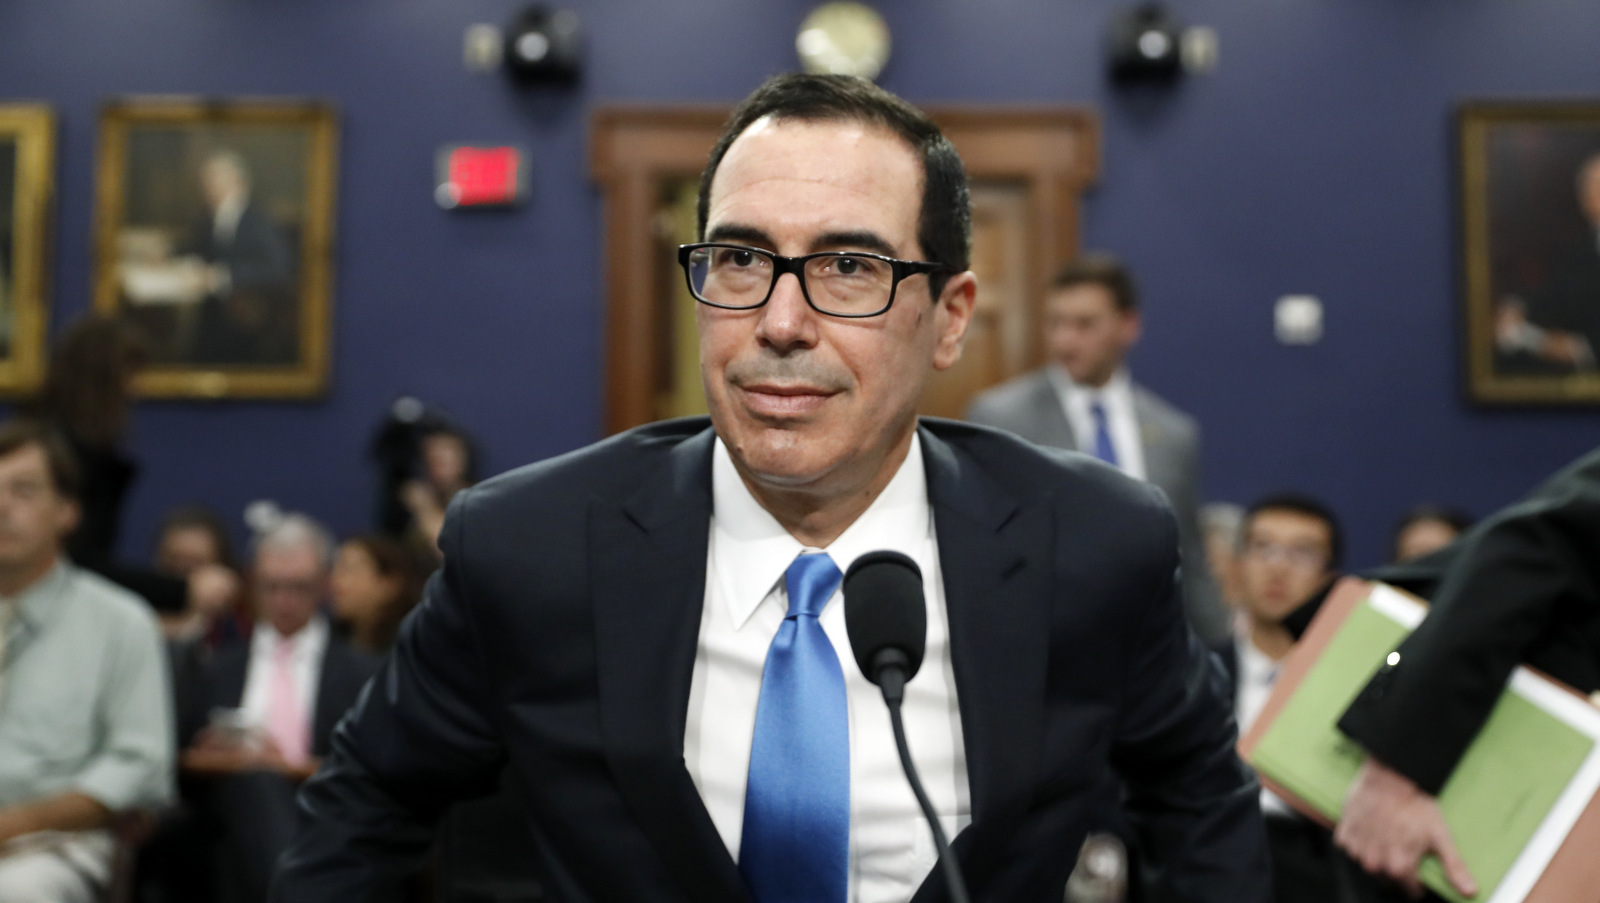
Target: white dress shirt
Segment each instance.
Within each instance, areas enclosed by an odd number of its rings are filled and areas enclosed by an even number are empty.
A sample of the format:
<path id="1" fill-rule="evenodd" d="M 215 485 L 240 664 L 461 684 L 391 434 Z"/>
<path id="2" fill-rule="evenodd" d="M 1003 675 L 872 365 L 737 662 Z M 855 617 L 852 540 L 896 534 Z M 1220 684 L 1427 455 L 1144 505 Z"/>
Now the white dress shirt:
<path id="1" fill-rule="evenodd" d="M 924 785 L 950 838 L 970 821 L 970 799 L 961 726 L 951 661 L 943 582 L 919 438 L 914 438 L 909 454 L 892 481 L 866 511 L 825 550 L 805 548 L 757 502 L 739 476 L 724 445 L 717 439 L 713 461 L 713 512 L 708 549 L 706 591 L 688 709 L 684 748 L 686 766 L 730 854 L 737 861 L 741 843 L 744 801 L 761 679 L 767 652 L 787 612 L 784 572 L 799 553 L 826 550 L 842 573 L 863 553 L 888 548 L 915 559 L 924 577 L 928 628 L 925 661 L 905 692 L 904 715 L 908 743 Z M 844 622 L 842 592 L 835 591 L 818 618 L 843 668 L 847 696 L 850 755 L 850 837 L 849 902 L 882 903 L 907 900 L 938 861 L 931 835 L 899 764 L 887 710 L 879 689 L 862 675 L 853 657 Z"/>
<path id="2" fill-rule="evenodd" d="M 277 648 L 286 640 L 267 621 L 258 621 L 253 632 L 245 686 L 241 706 L 246 723 L 265 730 L 269 719 L 275 655 Z M 326 618 L 319 614 L 312 617 L 308 624 L 292 636 L 291 670 L 302 712 L 306 720 L 306 737 L 310 738 L 315 716 L 316 699 L 330 629 Z"/>
<path id="3" fill-rule="evenodd" d="M 228 195 L 220 201 L 215 211 L 213 219 L 213 239 L 219 244 L 227 245 L 233 243 L 239 222 L 249 201 L 249 194 L 242 192 Z"/>
<path id="4" fill-rule="evenodd" d="M 1119 367 L 1104 386 L 1096 388 L 1076 383 L 1059 364 L 1051 364 L 1047 371 L 1059 397 L 1079 451 L 1093 455 L 1095 451 L 1096 425 L 1091 409 L 1093 402 L 1099 400 L 1105 408 L 1108 428 L 1116 455 L 1119 469 L 1137 479 L 1146 479 L 1146 471 L 1139 425 L 1135 410 L 1131 379 L 1125 367 Z"/>
<path id="5" fill-rule="evenodd" d="M 1280 664 L 1261 652 L 1247 636 L 1236 636 L 1235 643 L 1238 666 L 1238 679 L 1236 718 L 1240 735 L 1245 734 L 1255 722 L 1269 697 L 1280 670 Z M 1294 812 L 1283 800 L 1266 788 L 1262 788 L 1260 799 L 1263 812 L 1276 815 L 1290 815 Z"/>

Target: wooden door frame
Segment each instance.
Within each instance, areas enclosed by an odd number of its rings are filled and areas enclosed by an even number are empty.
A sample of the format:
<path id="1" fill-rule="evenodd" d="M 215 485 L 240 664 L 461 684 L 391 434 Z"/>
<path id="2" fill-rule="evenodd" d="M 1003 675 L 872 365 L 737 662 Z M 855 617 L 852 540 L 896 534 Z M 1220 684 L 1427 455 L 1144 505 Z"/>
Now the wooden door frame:
<path id="1" fill-rule="evenodd" d="M 591 117 L 589 169 L 601 187 L 605 238 L 606 332 L 604 429 L 610 434 L 654 420 L 653 376 L 657 363 L 654 331 L 658 315 L 652 267 L 655 256 L 652 231 L 658 188 L 665 179 L 697 179 L 730 111 L 728 106 L 681 105 L 677 106 L 613 105 L 598 108 Z M 1016 181 L 1026 186 L 1033 235 L 1030 314 L 1037 323 L 1037 299 L 1053 274 L 1079 247 L 1081 196 L 1098 175 L 1100 163 L 1100 125 L 1093 111 L 1066 107 L 959 107 L 931 107 L 927 110 L 960 152 L 971 180 Z M 1020 339 L 1002 340 L 1007 377 L 1038 365 L 1044 354 L 1038 329 L 1022 329 Z"/>

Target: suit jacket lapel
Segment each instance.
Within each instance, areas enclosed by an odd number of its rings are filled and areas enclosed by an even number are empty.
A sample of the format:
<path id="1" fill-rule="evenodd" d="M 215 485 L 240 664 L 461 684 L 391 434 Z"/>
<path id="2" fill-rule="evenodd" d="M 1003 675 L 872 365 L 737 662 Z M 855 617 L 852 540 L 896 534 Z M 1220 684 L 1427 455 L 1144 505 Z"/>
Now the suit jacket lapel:
<path id="1" fill-rule="evenodd" d="M 711 498 L 710 475 L 713 432 L 709 429 L 673 448 L 661 470 L 641 481 L 641 488 L 620 506 L 599 500 L 591 507 L 590 528 L 601 720 L 607 758 L 620 791 L 634 819 L 660 852 L 663 863 L 692 901 L 749 901 L 748 892 L 690 777 L 682 757 L 687 705 L 702 613 Z"/>
<path id="2" fill-rule="evenodd" d="M 997 863 L 1013 827 L 1026 811 L 1037 768 L 1048 652 L 1051 526 L 1045 506 L 1022 504 L 1010 497 L 978 470 L 974 462 L 925 429 L 921 429 L 931 504 L 934 508 L 971 797 L 973 822 L 955 844 L 970 882 L 978 885 Z M 914 900 L 924 900 L 941 881 L 936 870 Z"/>
<path id="3" fill-rule="evenodd" d="M 1150 481 L 1164 487 L 1173 485 L 1178 462 L 1173 459 L 1173 451 L 1163 413 L 1156 407 L 1143 387 L 1136 384 L 1132 388 L 1133 407 L 1145 464 L 1146 478 Z"/>

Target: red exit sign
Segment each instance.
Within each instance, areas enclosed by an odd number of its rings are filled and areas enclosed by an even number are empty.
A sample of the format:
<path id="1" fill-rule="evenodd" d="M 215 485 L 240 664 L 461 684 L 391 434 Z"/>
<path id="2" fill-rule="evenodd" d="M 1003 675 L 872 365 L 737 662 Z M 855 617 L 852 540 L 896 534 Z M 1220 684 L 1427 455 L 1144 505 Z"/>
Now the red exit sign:
<path id="1" fill-rule="evenodd" d="M 440 150 L 436 159 L 436 179 L 435 200 L 444 209 L 515 206 L 526 199 L 528 156 L 521 148 L 509 146 L 449 145 Z"/>

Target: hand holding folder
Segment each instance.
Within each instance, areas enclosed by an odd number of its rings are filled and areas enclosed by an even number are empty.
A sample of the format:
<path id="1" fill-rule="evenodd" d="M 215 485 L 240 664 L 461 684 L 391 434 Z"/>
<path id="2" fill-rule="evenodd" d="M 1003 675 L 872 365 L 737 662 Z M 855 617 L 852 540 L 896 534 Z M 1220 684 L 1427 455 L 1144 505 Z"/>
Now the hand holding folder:
<path id="1" fill-rule="evenodd" d="M 1600 807 L 1594 800 L 1600 785 L 1600 710 L 1575 692 L 1526 668 L 1518 668 L 1484 727 L 1441 792 L 1437 802 L 1469 872 L 1478 879 L 1479 893 L 1469 899 L 1450 886 L 1436 857 L 1423 860 L 1419 880 L 1448 900 L 1499 903 L 1600 903 Z M 1426 612 L 1424 603 L 1390 587 L 1350 578 L 1341 582 L 1288 659 L 1261 715 L 1240 744 L 1241 754 L 1260 772 L 1263 783 L 1307 816 L 1330 826 L 1340 818 L 1348 789 L 1367 758 L 1363 750 L 1340 733 L 1335 722 L 1366 683 Z"/>
<path id="2" fill-rule="evenodd" d="M 1420 860 L 1431 852 L 1436 854 L 1450 883 L 1469 899 L 1478 893 L 1477 885 L 1459 852 L 1436 800 L 1403 775 L 1370 757 L 1362 766 L 1346 796 L 1344 809 L 1334 837 L 1368 871 L 1396 878 L 1414 896 L 1420 896 L 1422 887 L 1418 876 Z"/>

